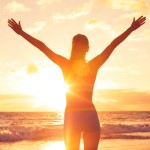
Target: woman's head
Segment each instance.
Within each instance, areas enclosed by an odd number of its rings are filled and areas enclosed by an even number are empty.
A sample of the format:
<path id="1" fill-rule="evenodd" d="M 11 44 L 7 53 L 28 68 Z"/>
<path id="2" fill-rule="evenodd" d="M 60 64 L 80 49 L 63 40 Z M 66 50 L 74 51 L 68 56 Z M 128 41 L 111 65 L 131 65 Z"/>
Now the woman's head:
<path id="1" fill-rule="evenodd" d="M 85 35 L 79 34 L 78 34 L 74 36 L 72 42 L 72 46 L 71 59 L 84 59 L 86 54 L 87 51 L 88 53 L 89 47 L 89 43 L 88 39 Z"/>

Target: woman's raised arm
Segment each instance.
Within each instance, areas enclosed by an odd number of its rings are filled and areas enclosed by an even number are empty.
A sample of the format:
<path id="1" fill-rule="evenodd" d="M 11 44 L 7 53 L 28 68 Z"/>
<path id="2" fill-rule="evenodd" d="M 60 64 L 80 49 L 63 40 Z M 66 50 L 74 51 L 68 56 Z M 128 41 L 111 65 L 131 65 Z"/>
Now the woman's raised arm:
<path id="1" fill-rule="evenodd" d="M 27 33 L 23 31 L 20 21 L 18 23 L 13 19 L 12 18 L 8 20 L 8 26 L 14 30 L 14 32 L 15 32 L 19 35 L 23 37 L 25 39 L 30 43 L 39 49 L 51 60 L 56 64 L 60 66 L 60 67 L 64 67 L 62 66 L 65 65 L 68 60 L 65 58 L 55 53 L 44 44 L 44 43 L 37 39 L 33 37 Z"/>
<path id="2" fill-rule="evenodd" d="M 115 48 L 122 42 L 134 31 L 144 24 L 146 20 L 146 17 L 140 16 L 142 17 L 139 17 L 136 21 L 134 17 L 131 25 L 131 26 L 124 32 L 119 36 L 112 41 L 104 50 L 103 52 L 94 58 L 90 61 L 94 66 L 94 67 L 98 67 L 99 68 L 109 57 Z"/>

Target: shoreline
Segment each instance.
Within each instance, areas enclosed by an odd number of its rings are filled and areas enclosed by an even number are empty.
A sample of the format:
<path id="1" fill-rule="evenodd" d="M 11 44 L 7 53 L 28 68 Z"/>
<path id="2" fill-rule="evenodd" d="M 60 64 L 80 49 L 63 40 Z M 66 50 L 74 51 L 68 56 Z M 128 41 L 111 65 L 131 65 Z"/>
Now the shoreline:
<path id="1" fill-rule="evenodd" d="M 150 148 L 150 139 L 112 139 L 110 140 L 109 138 L 108 140 L 104 140 L 100 141 L 98 150 L 123 150 L 121 149 L 130 150 L 149 150 Z"/>
<path id="2" fill-rule="evenodd" d="M 61 150 L 65 150 L 64 140 L 54 141 L 46 141 L 42 140 L 40 141 L 23 141 L 7 143 L 3 142 L 0 142 L 0 149 L 11 150 L 46 150 L 54 150 L 58 149 Z M 129 150 L 149 150 L 150 143 L 150 139 L 105 139 L 101 139 L 99 145 L 98 150 L 120 150 L 124 149 Z M 81 141 L 81 146 L 80 150 L 83 150 L 83 145 Z"/>

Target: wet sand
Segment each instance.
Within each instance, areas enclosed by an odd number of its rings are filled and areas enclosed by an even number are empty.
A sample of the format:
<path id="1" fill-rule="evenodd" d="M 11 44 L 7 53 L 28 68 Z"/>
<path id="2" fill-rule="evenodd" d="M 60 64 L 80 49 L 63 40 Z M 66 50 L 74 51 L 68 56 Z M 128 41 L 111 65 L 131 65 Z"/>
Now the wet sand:
<path id="1" fill-rule="evenodd" d="M 63 141 L 22 141 L 18 142 L 6 143 L 0 142 L 0 150 L 65 150 L 65 146 Z M 150 139 L 139 139 L 141 140 L 133 139 L 114 139 L 112 139 L 107 140 L 102 140 L 100 141 L 98 150 L 150 150 Z M 81 150 L 83 150 L 83 146 L 81 143 Z"/>

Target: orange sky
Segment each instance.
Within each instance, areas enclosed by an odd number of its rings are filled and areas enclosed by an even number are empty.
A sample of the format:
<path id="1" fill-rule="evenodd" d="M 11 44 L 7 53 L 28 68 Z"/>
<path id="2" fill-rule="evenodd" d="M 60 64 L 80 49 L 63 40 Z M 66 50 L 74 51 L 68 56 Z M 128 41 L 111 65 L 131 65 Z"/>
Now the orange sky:
<path id="1" fill-rule="evenodd" d="M 21 21 L 23 29 L 30 34 L 42 41 L 55 52 L 69 58 L 72 38 L 75 34 L 80 33 L 84 34 L 89 38 L 90 46 L 90 50 L 86 57 L 88 61 L 98 54 L 117 36 L 129 27 L 132 21 L 133 17 L 139 17 L 141 14 L 147 17 L 146 24 L 142 26 L 139 30 L 134 32 L 127 40 L 117 47 L 107 62 L 101 67 L 97 76 L 93 100 L 98 110 L 150 110 L 150 71 L 149 63 L 150 53 L 149 49 L 150 35 L 150 0 L 75 0 L 34 0 L 30 1 L 22 0 L 1 0 L 0 11 L 1 14 L 0 37 L 0 111 L 38 111 L 59 110 L 63 110 L 65 106 L 65 101 L 64 92 L 60 92 L 64 88 L 62 74 L 58 67 L 50 61 L 47 57 L 34 47 L 13 32 L 7 25 L 7 21 L 10 17 Z M 26 95 L 33 95 L 37 98 L 26 97 Z M 56 88 L 53 87 L 57 84 Z"/>

